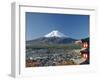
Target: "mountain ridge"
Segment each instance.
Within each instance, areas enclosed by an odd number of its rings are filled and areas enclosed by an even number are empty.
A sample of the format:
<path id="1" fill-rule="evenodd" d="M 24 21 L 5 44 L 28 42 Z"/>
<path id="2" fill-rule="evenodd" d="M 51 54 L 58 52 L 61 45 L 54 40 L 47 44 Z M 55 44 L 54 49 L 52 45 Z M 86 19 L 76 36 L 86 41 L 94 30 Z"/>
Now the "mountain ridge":
<path id="1" fill-rule="evenodd" d="M 75 39 L 69 38 L 61 37 L 63 38 L 56 37 L 52 37 L 46 38 L 47 37 L 42 37 L 37 39 L 26 41 L 26 44 L 32 45 L 45 44 L 66 44 L 73 43 L 77 40 Z"/>
<path id="2" fill-rule="evenodd" d="M 43 36 L 45 37 L 41 37 L 33 40 L 26 41 L 26 45 L 41 45 L 39 44 L 43 45 L 41 44 L 45 45 L 44 44 L 50 45 L 48 44 L 66 44 L 73 43 L 77 40 L 72 38 L 71 38 L 62 33 L 57 30 L 54 30 L 49 33 L 45 35 Z"/>
<path id="3" fill-rule="evenodd" d="M 67 36 L 66 35 L 62 33 L 57 30 L 54 30 L 49 33 L 43 36 L 46 37 L 69 37 Z"/>

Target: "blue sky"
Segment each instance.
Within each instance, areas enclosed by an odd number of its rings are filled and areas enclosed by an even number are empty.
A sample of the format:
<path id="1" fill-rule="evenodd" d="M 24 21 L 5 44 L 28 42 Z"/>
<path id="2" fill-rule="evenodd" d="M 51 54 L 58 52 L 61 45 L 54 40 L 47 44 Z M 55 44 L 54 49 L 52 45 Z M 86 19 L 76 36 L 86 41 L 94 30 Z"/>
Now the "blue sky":
<path id="1" fill-rule="evenodd" d="M 57 30 L 61 32 L 67 36 L 71 37 L 72 38 L 79 39 L 89 37 L 89 15 L 82 15 L 66 14 L 58 14 L 44 13 L 40 13 L 26 12 L 25 17 L 26 15 L 26 40 L 30 40 L 35 39 L 41 37 L 42 37 L 46 34 L 52 31 L 53 30 Z"/>

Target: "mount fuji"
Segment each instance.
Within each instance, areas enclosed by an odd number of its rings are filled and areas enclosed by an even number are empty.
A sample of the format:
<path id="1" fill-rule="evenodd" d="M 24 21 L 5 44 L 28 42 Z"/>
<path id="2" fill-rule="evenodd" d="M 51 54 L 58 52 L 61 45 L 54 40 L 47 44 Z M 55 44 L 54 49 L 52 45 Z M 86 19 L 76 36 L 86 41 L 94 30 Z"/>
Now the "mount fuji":
<path id="1" fill-rule="evenodd" d="M 51 37 L 67 37 L 67 36 L 57 30 L 53 30 L 53 31 L 45 35 L 44 37 L 48 37 L 46 38 Z"/>
<path id="2" fill-rule="evenodd" d="M 48 45 L 51 44 L 49 45 L 54 44 L 52 45 L 57 44 L 66 44 L 73 43 L 77 40 L 72 38 L 71 38 L 62 33 L 57 30 L 55 30 L 51 31 L 51 32 L 47 34 L 42 37 L 32 40 L 26 41 L 26 45 L 45 45 L 43 44 Z"/>

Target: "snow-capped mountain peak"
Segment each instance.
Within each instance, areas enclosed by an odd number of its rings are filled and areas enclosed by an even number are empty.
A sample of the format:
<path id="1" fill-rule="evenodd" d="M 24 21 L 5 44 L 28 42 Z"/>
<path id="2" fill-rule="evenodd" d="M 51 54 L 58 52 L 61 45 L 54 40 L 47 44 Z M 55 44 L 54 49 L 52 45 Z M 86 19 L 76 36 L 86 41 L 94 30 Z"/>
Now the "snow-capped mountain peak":
<path id="1" fill-rule="evenodd" d="M 45 37 L 67 37 L 67 36 L 57 30 L 54 30 L 44 36 Z"/>

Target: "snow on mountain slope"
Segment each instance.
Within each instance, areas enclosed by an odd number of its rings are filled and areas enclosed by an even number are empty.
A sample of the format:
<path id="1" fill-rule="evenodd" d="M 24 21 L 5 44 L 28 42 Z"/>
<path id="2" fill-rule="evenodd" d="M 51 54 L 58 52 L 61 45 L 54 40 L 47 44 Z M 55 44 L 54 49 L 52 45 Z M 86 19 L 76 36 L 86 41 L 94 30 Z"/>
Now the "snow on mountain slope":
<path id="1" fill-rule="evenodd" d="M 57 30 L 53 30 L 53 31 L 45 35 L 44 37 L 69 37 L 65 35 Z"/>

